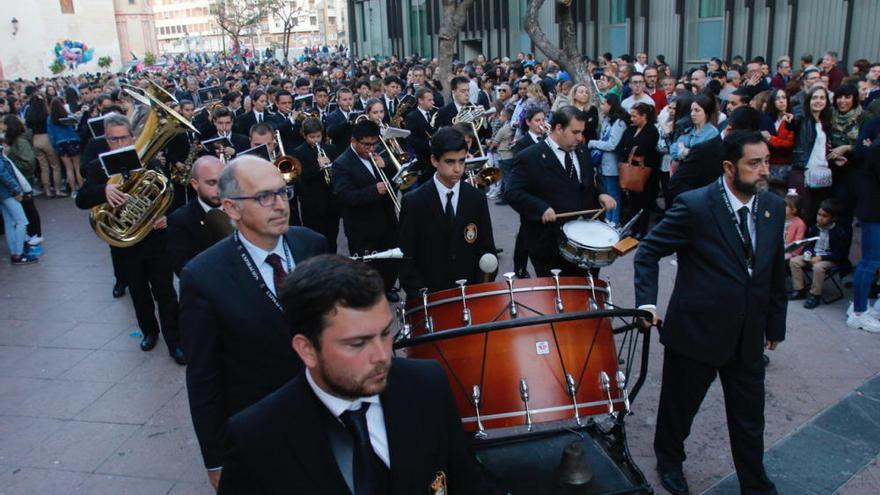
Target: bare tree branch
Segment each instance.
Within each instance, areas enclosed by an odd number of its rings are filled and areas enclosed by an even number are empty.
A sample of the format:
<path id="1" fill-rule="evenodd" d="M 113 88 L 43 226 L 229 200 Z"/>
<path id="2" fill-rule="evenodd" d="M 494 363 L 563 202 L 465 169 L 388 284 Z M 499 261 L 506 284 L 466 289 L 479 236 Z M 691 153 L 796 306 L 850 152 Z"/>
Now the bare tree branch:
<path id="1" fill-rule="evenodd" d="M 243 33 L 247 28 L 259 24 L 266 15 L 266 5 L 264 0 L 217 0 L 212 6 L 212 12 L 215 16 L 219 27 L 232 38 L 232 52 L 240 52 L 240 39 Z"/>
<path id="2" fill-rule="evenodd" d="M 442 91 L 446 100 L 450 95 L 450 70 L 458 36 L 466 21 L 467 12 L 474 0 L 442 0 L 439 39 L 438 68 L 438 78 L 442 85 Z"/>
<path id="3" fill-rule="evenodd" d="M 551 42 L 541 28 L 538 19 L 538 13 L 545 0 L 529 0 L 525 20 L 524 28 L 538 49 L 551 59 L 559 63 L 561 67 L 567 70 L 575 82 L 586 84 L 594 102 L 598 101 L 594 86 L 588 83 L 591 76 L 588 71 L 587 66 L 582 57 L 578 52 L 575 24 L 571 11 L 571 0 L 556 0 L 556 6 L 559 16 L 559 28 L 563 34 L 562 39 L 563 47 L 557 47 Z"/>
<path id="4" fill-rule="evenodd" d="M 298 22 L 302 9 L 295 0 L 266 0 L 266 6 L 267 12 L 275 17 L 281 23 L 283 31 L 283 49 L 284 61 L 288 60 L 290 45 L 290 38 L 294 27 L 298 26 Z"/>

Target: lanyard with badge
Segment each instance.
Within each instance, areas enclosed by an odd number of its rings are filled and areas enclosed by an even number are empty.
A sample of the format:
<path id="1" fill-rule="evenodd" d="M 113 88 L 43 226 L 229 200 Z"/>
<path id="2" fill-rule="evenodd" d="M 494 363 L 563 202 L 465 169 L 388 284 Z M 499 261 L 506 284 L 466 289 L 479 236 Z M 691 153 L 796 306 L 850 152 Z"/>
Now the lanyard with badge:
<path id="1" fill-rule="evenodd" d="M 734 224 L 737 226 L 736 231 L 742 243 L 745 253 L 745 259 L 748 272 L 751 277 L 754 265 L 754 249 L 745 238 L 742 231 L 738 217 L 732 206 L 722 182 L 724 180 L 722 175 L 717 182 L 721 195 Z M 757 231 L 758 195 L 754 195 L 754 203 L 751 209 L 752 219 Z M 748 229 L 748 224 L 741 227 Z"/>
<path id="2" fill-rule="evenodd" d="M 255 262 L 248 253 L 239 237 L 239 230 L 233 231 L 233 240 L 239 255 L 247 268 L 249 273 L 258 286 L 280 311 L 284 312 L 281 305 L 276 295 L 268 287 L 256 266 Z M 290 273 L 292 269 L 291 256 L 286 242 L 282 237 L 285 256 L 284 261 L 287 272 Z M 279 289 L 276 286 L 276 291 Z"/>

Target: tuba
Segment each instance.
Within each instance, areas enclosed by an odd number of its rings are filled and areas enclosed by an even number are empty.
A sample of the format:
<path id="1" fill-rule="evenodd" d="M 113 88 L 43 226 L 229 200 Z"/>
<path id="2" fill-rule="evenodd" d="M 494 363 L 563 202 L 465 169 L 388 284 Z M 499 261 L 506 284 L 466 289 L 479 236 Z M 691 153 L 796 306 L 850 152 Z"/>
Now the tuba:
<path id="1" fill-rule="evenodd" d="M 145 167 L 134 171 L 126 177 L 114 175 L 108 179 L 108 183 L 118 184 L 120 191 L 127 196 L 126 202 L 116 208 L 105 203 L 92 208 L 90 212 L 90 224 L 100 238 L 114 247 L 130 247 L 144 239 L 152 230 L 153 221 L 165 213 L 173 200 L 173 188 L 170 181 L 165 175 Z M 149 114 L 146 119 L 142 130 L 135 139 L 135 148 L 141 163 L 146 164 L 177 134 L 187 129 L 197 132 L 195 128 L 183 117 L 149 93 L 142 94 L 126 88 L 125 90 L 132 98 L 149 107 Z"/>

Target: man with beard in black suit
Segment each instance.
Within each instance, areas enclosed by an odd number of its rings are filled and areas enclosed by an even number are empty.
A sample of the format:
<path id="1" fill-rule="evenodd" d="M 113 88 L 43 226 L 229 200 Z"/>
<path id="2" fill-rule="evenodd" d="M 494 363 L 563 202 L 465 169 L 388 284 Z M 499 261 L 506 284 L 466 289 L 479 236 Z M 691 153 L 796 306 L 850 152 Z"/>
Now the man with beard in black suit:
<path id="1" fill-rule="evenodd" d="M 306 371 L 257 404 L 234 416 L 228 424 L 229 440 L 219 494 L 332 494 L 409 495 L 423 493 L 445 493 L 472 495 L 497 493 L 468 447 L 447 378 L 438 362 L 392 357 L 394 316 L 384 294 L 384 283 L 371 265 L 338 256 L 323 255 L 304 262 L 284 283 L 281 298 L 289 323 L 288 351 L 291 345 L 306 367 Z"/>
<path id="2" fill-rule="evenodd" d="M 584 270 L 562 258 L 559 252 L 558 241 L 559 230 L 564 222 L 557 222 L 557 213 L 586 210 L 601 207 L 611 209 L 617 207 L 615 200 L 596 185 L 594 169 L 587 152 L 583 146 L 586 115 L 573 106 L 558 109 L 550 123 L 551 131 L 543 141 L 524 150 L 517 157 L 509 185 L 507 200 L 524 219 L 523 232 L 529 255 L 538 277 L 549 277 L 551 269 L 561 269 L 563 275 L 584 275 Z"/>
<path id="3" fill-rule="evenodd" d="M 344 146 L 350 142 L 354 108 L 353 109 L 354 95 L 351 88 L 343 87 L 336 91 L 338 108 L 329 114 L 326 120 L 326 134 L 333 143 L 338 146 Z"/>
<path id="4" fill-rule="evenodd" d="M 464 136 L 453 128 L 443 128 L 435 134 L 431 143 L 431 161 L 435 172 L 430 180 L 415 191 L 404 196 L 401 210 L 400 225 L 400 247 L 404 254 L 400 272 L 401 284 L 409 298 L 416 296 L 421 288 L 427 288 L 430 293 L 457 286 L 455 280 L 464 279 L 473 284 L 485 281 L 479 266 L 480 257 L 488 252 L 494 255 L 495 249 L 491 221 L 486 196 L 461 178 L 464 173 L 467 145 Z"/>
<path id="5" fill-rule="evenodd" d="M 398 194 L 393 184 L 387 184 L 381 179 L 380 168 L 389 182 L 393 174 L 380 157 L 374 152 L 379 141 L 380 129 L 377 123 L 364 119 L 353 126 L 351 144 L 332 164 L 332 181 L 334 193 L 342 209 L 343 224 L 351 255 L 361 255 L 384 251 L 398 246 L 398 214 L 392 196 Z M 393 302 L 399 301 L 399 297 L 393 288 L 397 278 L 398 264 L 397 260 L 377 260 L 372 263 L 383 277 L 388 297 Z"/>
<path id="6" fill-rule="evenodd" d="M 182 269 L 191 259 L 214 244 L 218 235 L 210 230 L 210 225 L 206 224 L 206 213 L 221 206 L 218 187 L 219 177 L 224 165 L 214 156 L 206 155 L 196 160 L 193 164 L 191 172 L 190 185 L 196 193 L 195 198 L 191 199 L 186 205 L 176 210 L 168 216 L 168 252 L 174 272 L 179 276 Z"/>
<path id="7" fill-rule="evenodd" d="M 763 464 L 764 447 L 765 367 L 762 356 L 765 347 L 773 351 L 785 338 L 787 308 L 783 235 L 785 216 L 783 200 L 770 192 L 758 192 L 758 185 L 769 177 L 769 148 L 760 133 L 753 131 L 733 131 L 724 138 L 721 149 L 723 175 L 708 185 L 680 194 L 661 220 L 641 242 L 634 260 L 636 306 L 652 312 L 657 323 L 658 263 L 664 257 L 678 252 L 677 275 L 660 338 L 665 347 L 661 389 L 654 442 L 658 473 L 663 487 L 675 495 L 690 493 L 682 468 L 686 458 L 684 444 L 695 416 L 711 384 L 719 375 L 723 389 L 731 449 L 742 494 L 772 495 L 778 493 Z"/>

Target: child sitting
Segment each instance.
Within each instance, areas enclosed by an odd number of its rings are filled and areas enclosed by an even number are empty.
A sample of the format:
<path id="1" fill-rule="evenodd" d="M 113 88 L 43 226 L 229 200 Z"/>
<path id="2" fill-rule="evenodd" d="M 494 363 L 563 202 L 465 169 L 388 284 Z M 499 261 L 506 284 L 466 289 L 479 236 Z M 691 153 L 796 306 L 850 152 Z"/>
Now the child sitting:
<path id="1" fill-rule="evenodd" d="M 834 267 L 849 266 L 848 258 L 852 236 L 849 226 L 836 222 L 840 210 L 839 203 L 833 199 L 826 199 L 820 203 L 817 215 L 817 224 L 809 230 L 809 237 L 820 237 L 811 246 L 805 247 L 804 255 L 796 256 L 790 259 L 789 264 L 792 276 L 792 290 L 788 295 L 789 300 L 806 299 L 804 305 L 805 309 L 813 309 L 820 304 L 822 289 L 827 273 Z M 810 266 L 813 274 L 811 287 L 808 294 L 806 293 L 804 271 L 806 266 Z"/>
<path id="2" fill-rule="evenodd" d="M 785 207 L 784 240 L 784 245 L 787 246 L 794 242 L 804 239 L 807 229 L 805 222 L 799 217 L 800 211 L 800 200 L 798 194 L 791 192 L 784 197 Z M 800 247 L 792 251 L 785 253 L 785 260 L 787 261 L 794 257 L 801 255 L 804 247 Z"/>

